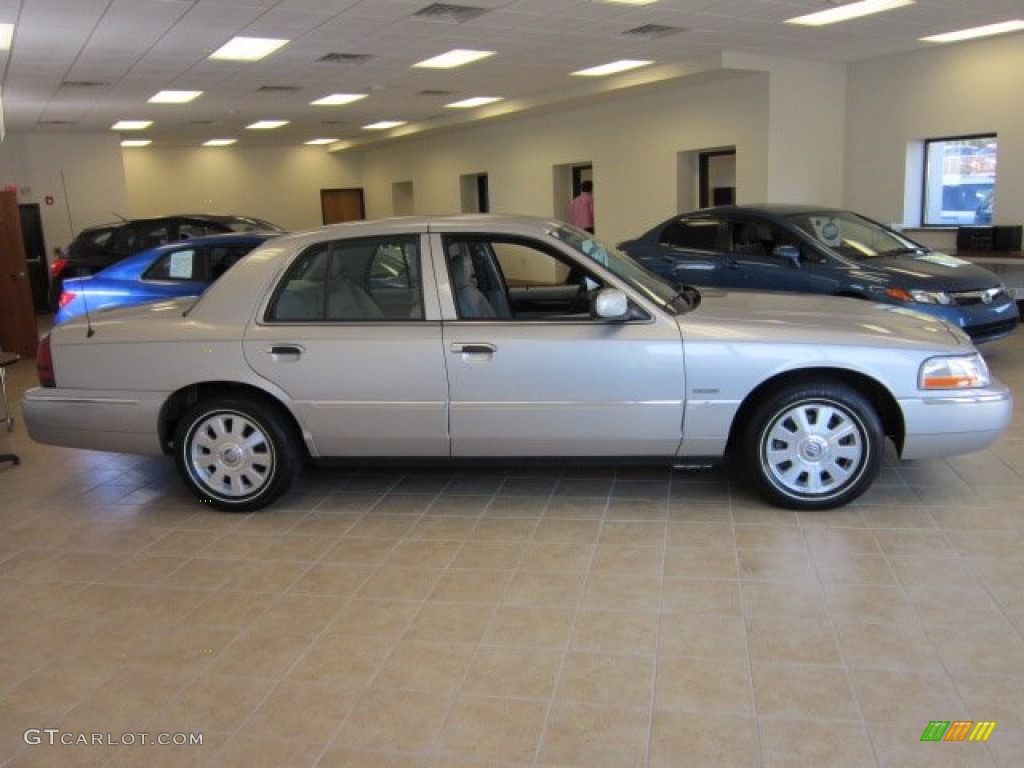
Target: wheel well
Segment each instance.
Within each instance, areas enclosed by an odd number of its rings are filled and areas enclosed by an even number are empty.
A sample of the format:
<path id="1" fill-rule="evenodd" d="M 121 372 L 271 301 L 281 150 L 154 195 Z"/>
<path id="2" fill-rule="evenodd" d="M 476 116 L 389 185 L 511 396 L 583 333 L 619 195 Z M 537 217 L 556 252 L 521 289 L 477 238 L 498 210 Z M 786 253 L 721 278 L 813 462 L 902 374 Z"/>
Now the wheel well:
<path id="1" fill-rule="evenodd" d="M 784 387 L 793 384 L 799 384 L 837 382 L 852 387 L 868 400 L 875 408 L 881 421 L 884 433 L 894 442 L 898 450 L 902 449 L 905 427 L 899 406 L 890 391 L 875 380 L 859 372 L 830 368 L 805 368 L 781 374 L 764 382 L 749 393 L 742 403 L 733 422 L 727 445 L 727 451 L 735 452 L 753 412 L 762 401 Z"/>
<path id="2" fill-rule="evenodd" d="M 173 448 L 174 436 L 180 418 L 187 410 L 200 401 L 216 397 L 243 397 L 257 400 L 278 412 L 291 429 L 297 446 L 302 452 L 304 457 L 308 459 L 308 452 L 299 426 L 292 413 L 277 399 L 263 390 L 253 386 L 236 382 L 214 381 L 193 384 L 176 391 L 166 400 L 161 410 L 159 420 L 159 435 L 160 443 L 165 454 L 170 454 Z"/>

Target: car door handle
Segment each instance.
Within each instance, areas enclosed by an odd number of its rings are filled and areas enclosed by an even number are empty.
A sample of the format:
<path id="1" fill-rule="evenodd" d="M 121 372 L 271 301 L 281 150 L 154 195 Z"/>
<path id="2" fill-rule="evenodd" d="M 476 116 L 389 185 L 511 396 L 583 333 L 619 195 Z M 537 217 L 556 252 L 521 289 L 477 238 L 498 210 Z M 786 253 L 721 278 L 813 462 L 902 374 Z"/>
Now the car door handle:
<path id="1" fill-rule="evenodd" d="M 302 347 L 298 345 L 274 345 L 265 351 L 277 361 L 296 361 L 300 358 L 304 351 Z"/>
<path id="2" fill-rule="evenodd" d="M 494 354 L 497 350 L 496 346 L 488 343 L 457 343 L 451 344 L 451 352 L 464 355 L 481 355 L 490 356 Z"/>

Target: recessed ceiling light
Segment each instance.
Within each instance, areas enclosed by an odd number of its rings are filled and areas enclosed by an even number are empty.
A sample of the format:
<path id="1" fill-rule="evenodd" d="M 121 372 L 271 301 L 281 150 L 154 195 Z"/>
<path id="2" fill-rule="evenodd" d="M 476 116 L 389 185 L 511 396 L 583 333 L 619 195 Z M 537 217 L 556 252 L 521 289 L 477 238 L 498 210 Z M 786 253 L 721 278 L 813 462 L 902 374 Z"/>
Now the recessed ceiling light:
<path id="1" fill-rule="evenodd" d="M 336 143 L 339 140 L 335 138 L 318 138 L 303 142 L 307 145 L 324 145 Z"/>
<path id="2" fill-rule="evenodd" d="M 497 102 L 503 100 L 502 97 L 472 97 L 445 105 L 445 107 L 463 109 L 477 107 Z"/>
<path id="3" fill-rule="evenodd" d="M 822 11 L 788 19 L 785 23 L 812 26 L 821 26 L 841 22 L 914 4 L 915 0 L 861 0 L 861 1 L 839 6 Z"/>
<path id="4" fill-rule="evenodd" d="M 597 77 L 610 75 L 634 69 L 652 64 L 654 62 L 647 60 L 621 60 L 573 72 L 572 74 L 579 76 Z"/>
<path id="5" fill-rule="evenodd" d="M 261 120 L 246 126 L 247 129 L 256 130 L 269 130 L 278 128 L 288 124 L 291 121 L 283 120 Z"/>
<path id="6" fill-rule="evenodd" d="M 168 90 L 164 90 L 157 93 L 148 100 L 149 103 L 173 103 L 178 104 L 191 102 L 201 95 L 203 91 Z"/>
<path id="7" fill-rule="evenodd" d="M 146 139 L 148 140 L 124 140 L 120 142 L 120 146 L 125 147 L 142 147 L 149 146 L 153 141 Z"/>
<path id="8" fill-rule="evenodd" d="M 0 50 L 9 50 L 13 41 L 14 25 L 9 23 L 0 24 Z"/>
<path id="9" fill-rule="evenodd" d="M 362 99 L 366 98 L 366 94 L 356 94 L 336 93 L 316 100 L 310 103 L 313 105 L 324 106 L 337 106 L 349 104 Z"/>
<path id="10" fill-rule="evenodd" d="M 252 61 L 257 61 L 269 55 L 290 41 L 286 39 L 245 37 L 234 37 L 217 50 L 210 54 L 209 58 L 221 60 Z"/>
<path id="11" fill-rule="evenodd" d="M 459 67 L 494 55 L 495 51 L 483 51 L 459 49 L 455 49 L 445 53 L 419 62 L 413 65 L 414 67 L 447 69 Z"/>
<path id="12" fill-rule="evenodd" d="M 371 124 L 363 126 L 363 130 L 385 130 L 406 125 L 406 121 L 384 120 L 386 121 L 381 121 Z"/>
<path id="13" fill-rule="evenodd" d="M 1024 29 L 1024 20 L 1018 19 L 967 29 L 920 38 L 921 41 L 934 42 L 954 42 L 1007 33 Z"/>
<path id="14" fill-rule="evenodd" d="M 203 146 L 214 147 L 229 146 L 235 144 L 237 140 L 232 138 L 230 139 L 211 139 L 203 142 Z"/>
<path id="15" fill-rule="evenodd" d="M 144 120 L 120 120 L 110 127 L 113 130 L 144 130 L 150 127 L 153 123 L 152 121 Z"/>

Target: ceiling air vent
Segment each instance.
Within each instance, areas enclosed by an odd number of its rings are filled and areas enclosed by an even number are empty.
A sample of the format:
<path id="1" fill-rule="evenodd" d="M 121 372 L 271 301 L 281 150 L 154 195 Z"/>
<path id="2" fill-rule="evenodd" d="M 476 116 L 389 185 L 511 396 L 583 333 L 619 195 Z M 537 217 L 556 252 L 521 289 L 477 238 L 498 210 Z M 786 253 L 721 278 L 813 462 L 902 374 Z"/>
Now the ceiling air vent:
<path id="1" fill-rule="evenodd" d="M 427 89 L 419 91 L 417 95 L 421 96 L 436 97 L 446 97 L 454 95 L 455 92 L 446 90 Z"/>
<path id="2" fill-rule="evenodd" d="M 627 30 L 622 33 L 625 36 L 642 37 L 652 39 L 667 37 L 687 31 L 687 28 L 669 26 L 654 24 L 647 24 L 631 29 Z"/>
<path id="3" fill-rule="evenodd" d="M 296 92 L 302 90 L 301 86 L 289 85 L 262 85 L 256 90 L 259 92 L 269 92 L 273 93 L 280 92 Z"/>
<path id="4" fill-rule="evenodd" d="M 343 53 L 341 52 L 331 52 L 317 59 L 317 61 L 347 64 L 356 64 L 363 63 L 373 58 L 370 54 Z"/>
<path id="5" fill-rule="evenodd" d="M 111 84 L 108 82 L 80 80 L 66 80 L 61 83 L 61 87 L 70 88 L 88 88 L 107 87 Z"/>
<path id="6" fill-rule="evenodd" d="M 68 120 L 53 119 L 51 120 L 41 120 L 37 121 L 37 125 L 42 126 L 55 126 L 74 125 L 76 122 Z"/>
<path id="7" fill-rule="evenodd" d="M 476 7 L 442 3 L 434 3 L 413 14 L 413 18 L 417 18 L 454 23 L 462 23 L 476 18 L 488 12 L 489 9 Z"/>

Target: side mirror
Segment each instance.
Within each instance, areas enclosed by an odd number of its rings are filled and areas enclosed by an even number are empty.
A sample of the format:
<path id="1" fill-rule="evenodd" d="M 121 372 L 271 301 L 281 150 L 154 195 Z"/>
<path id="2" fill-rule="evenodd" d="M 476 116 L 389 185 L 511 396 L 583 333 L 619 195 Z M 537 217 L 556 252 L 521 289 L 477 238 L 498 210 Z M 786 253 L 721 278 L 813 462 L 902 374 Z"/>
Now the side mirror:
<path id="1" fill-rule="evenodd" d="M 799 249 L 795 246 L 791 245 L 779 245 L 774 247 L 772 253 L 775 257 L 789 262 L 795 268 L 800 268 L 801 264 Z"/>
<path id="2" fill-rule="evenodd" d="M 597 318 L 609 320 L 626 320 L 630 315 L 630 309 L 628 297 L 622 292 L 616 289 L 606 288 L 599 291 L 594 297 L 591 304 L 591 315 Z"/>

